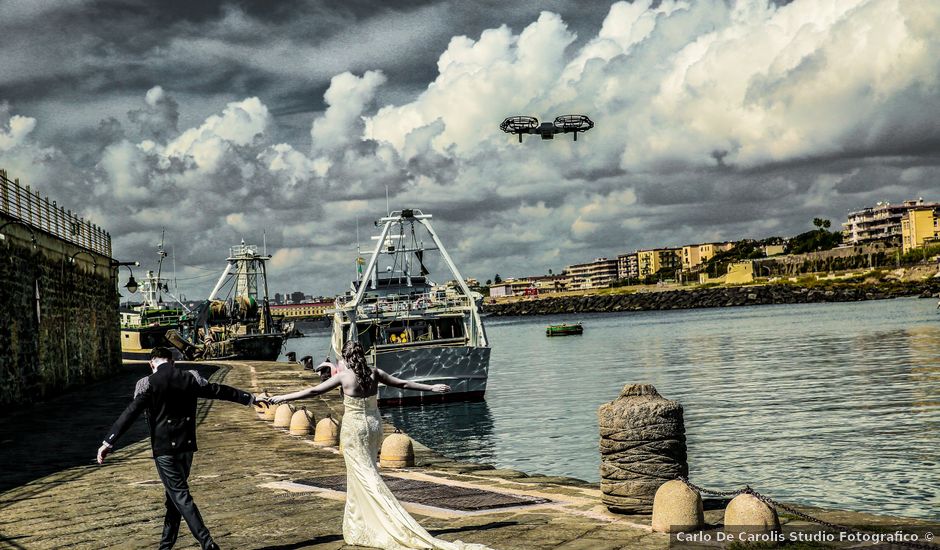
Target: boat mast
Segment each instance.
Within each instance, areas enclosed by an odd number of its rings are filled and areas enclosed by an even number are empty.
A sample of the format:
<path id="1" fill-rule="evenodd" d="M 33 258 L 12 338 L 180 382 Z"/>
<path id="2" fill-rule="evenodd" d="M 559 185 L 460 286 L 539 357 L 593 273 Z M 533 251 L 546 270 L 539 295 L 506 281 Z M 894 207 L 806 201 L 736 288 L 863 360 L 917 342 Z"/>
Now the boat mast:
<path id="1" fill-rule="evenodd" d="M 469 288 L 463 278 L 458 269 L 452 260 L 429 221 L 430 215 L 414 216 L 428 231 L 446 264 L 456 278 L 457 283 L 470 305 L 470 313 L 472 320 L 471 327 L 471 343 L 477 344 L 488 345 L 485 341 L 485 333 Z M 478 342 L 481 338 L 484 342 Z"/>

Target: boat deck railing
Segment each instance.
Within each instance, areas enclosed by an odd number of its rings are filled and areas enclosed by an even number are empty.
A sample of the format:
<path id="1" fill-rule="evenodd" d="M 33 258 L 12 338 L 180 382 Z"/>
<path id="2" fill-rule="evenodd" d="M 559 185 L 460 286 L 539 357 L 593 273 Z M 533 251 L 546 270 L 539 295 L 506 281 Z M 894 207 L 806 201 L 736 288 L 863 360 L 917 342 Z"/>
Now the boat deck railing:
<path id="1" fill-rule="evenodd" d="M 357 314 L 362 316 L 375 315 L 391 316 L 445 313 L 449 311 L 463 311 L 474 306 L 472 300 L 466 297 L 454 296 L 441 297 L 431 293 L 423 293 L 416 295 L 401 295 L 389 294 L 370 302 L 360 304 L 357 308 Z M 352 298 L 346 300 L 338 299 L 337 306 L 341 307 Z"/>

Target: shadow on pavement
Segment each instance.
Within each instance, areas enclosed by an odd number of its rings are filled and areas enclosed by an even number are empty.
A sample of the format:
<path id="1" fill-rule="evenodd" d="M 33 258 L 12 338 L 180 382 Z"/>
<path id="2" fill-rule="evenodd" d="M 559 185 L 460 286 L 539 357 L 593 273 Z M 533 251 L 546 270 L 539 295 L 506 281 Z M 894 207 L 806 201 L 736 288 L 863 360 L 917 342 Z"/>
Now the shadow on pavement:
<path id="1" fill-rule="evenodd" d="M 80 478 L 87 471 L 98 466 L 94 458 L 106 431 L 131 401 L 136 381 L 151 373 L 146 363 L 130 363 L 124 365 L 120 372 L 110 378 L 77 388 L 48 400 L 14 408 L 12 413 L 0 417 L 0 509 L 5 508 L 2 493 L 11 489 L 60 471 L 78 467 L 67 479 L 55 480 L 59 484 Z M 149 437 L 149 431 L 143 414 L 119 441 L 118 450 Z M 185 364 L 181 368 L 198 370 L 206 378 L 219 368 L 213 366 Z M 133 454 L 150 453 L 149 446 Z"/>
<path id="2" fill-rule="evenodd" d="M 312 546 L 326 543 L 342 541 L 343 537 L 341 533 L 336 535 L 326 535 L 315 537 L 305 541 L 281 545 L 276 545 L 259 547 L 254 550 L 298 550 Z M 493 522 L 477 526 L 468 526 L 456 528 L 429 530 L 430 534 L 436 537 L 445 534 L 452 533 L 484 531 L 517 525 L 520 523 L 513 521 L 502 521 L 498 522 Z"/>

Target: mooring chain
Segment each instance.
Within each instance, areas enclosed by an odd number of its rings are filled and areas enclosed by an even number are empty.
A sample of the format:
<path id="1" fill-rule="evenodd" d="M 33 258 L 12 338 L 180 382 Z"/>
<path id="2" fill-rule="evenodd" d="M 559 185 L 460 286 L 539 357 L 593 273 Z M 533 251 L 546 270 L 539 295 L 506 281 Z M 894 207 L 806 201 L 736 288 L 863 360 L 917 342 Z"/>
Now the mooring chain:
<path id="1" fill-rule="evenodd" d="M 803 520 L 819 524 L 836 531 L 851 532 L 866 534 L 878 534 L 880 531 L 869 530 L 835 524 L 799 511 L 775 500 L 756 491 L 747 485 L 743 489 L 728 491 L 717 491 L 703 488 L 692 483 L 685 477 L 680 475 L 676 477 L 692 489 L 702 494 L 707 494 L 717 496 L 736 496 L 742 494 L 750 494 L 769 505 L 783 510 Z M 928 550 L 938 550 L 936 545 L 905 541 L 894 543 L 899 545 Z"/>

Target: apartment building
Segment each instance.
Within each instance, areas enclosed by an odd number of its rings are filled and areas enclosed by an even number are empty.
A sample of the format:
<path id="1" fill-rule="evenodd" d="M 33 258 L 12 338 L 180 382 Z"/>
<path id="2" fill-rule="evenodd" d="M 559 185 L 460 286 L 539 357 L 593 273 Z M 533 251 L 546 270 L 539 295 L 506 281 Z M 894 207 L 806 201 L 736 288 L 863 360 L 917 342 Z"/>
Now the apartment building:
<path id="1" fill-rule="evenodd" d="M 693 244 L 682 247 L 681 252 L 681 256 L 682 268 L 687 271 L 693 270 L 700 265 L 706 262 L 720 252 L 727 251 L 734 247 L 735 242 L 730 242 Z"/>
<path id="2" fill-rule="evenodd" d="M 609 287 L 610 283 L 618 278 L 618 259 L 599 258 L 594 261 L 589 263 L 571 265 L 566 267 L 565 274 L 569 277 L 568 290 L 583 290 Z"/>
<path id="3" fill-rule="evenodd" d="M 907 211 L 921 209 L 935 209 L 940 208 L 940 203 L 927 203 L 921 198 L 916 200 L 909 200 L 899 204 L 891 204 L 887 202 L 879 202 L 875 206 L 849 213 L 847 221 L 842 224 L 843 228 L 844 244 L 853 245 L 876 241 L 889 241 L 901 244 L 901 219 Z"/>
<path id="4" fill-rule="evenodd" d="M 660 248 L 662 249 L 639 250 L 637 254 L 638 271 L 639 277 L 644 278 L 655 274 L 664 269 L 669 270 L 674 270 L 682 267 L 682 248 Z"/>
<path id="5" fill-rule="evenodd" d="M 499 297 L 515 296 L 536 293 L 536 288 L 533 282 L 527 278 L 513 279 L 515 278 L 504 279 L 501 283 L 491 285 L 489 288 L 489 295 L 494 298 Z"/>
<path id="6" fill-rule="evenodd" d="M 637 253 L 618 255 L 617 260 L 618 263 L 617 274 L 618 279 L 637 279 L 639 276 L 639 270 L 638 266 Z"/>
<path id="7" fill-rule="evenodd" d="M 939 208 L 917 208 L 906 211 L 901 218 L 901 235 L 903 251 L 905 253 L 915 249 L 923 247 L 940 239 L 940 218 L 938 214 Z"/>

